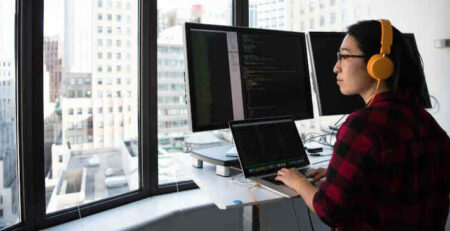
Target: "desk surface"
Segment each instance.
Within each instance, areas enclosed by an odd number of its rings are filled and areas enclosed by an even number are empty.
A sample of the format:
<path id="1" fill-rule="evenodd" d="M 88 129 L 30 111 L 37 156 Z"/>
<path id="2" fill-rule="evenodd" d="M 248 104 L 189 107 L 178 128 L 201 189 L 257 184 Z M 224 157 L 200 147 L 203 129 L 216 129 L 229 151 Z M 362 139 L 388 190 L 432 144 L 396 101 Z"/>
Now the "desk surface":
<path id="1" fill-rule="evenodd" d="M 198 168 L 192 167 L 190 155 L 184 155 L 176 157 L 176 161 L 189 175 L 195 183 L 199 186 L 202 191 L 206 192 L 219 209 L 225 209 L 245 206 L 248 205 L 255 205 L 249 194 L 247 189 L 253 184 L 240 184 L 231 180 L 234 178 L 238 178 L 242 171 L 232 168 L 230 177 L 225 177 L 219 176 L 215 174 L 215 165 L 203 162 L 203 168 Z M 260 187 L 254 188 L 251 191 L 255 198 L 260 204 L 278 201 L 286 198 L 268 190 Z M 330 155 L 316 157 L 308 156 L 313 168 L 326 167 L 331 156 Z M 327 154 L 327 150 L 325 150 L 323 154 Z M 330 150 L 328 154 L 332 154 Z M 242 201 L 240 203 L 235 201 Z"/>

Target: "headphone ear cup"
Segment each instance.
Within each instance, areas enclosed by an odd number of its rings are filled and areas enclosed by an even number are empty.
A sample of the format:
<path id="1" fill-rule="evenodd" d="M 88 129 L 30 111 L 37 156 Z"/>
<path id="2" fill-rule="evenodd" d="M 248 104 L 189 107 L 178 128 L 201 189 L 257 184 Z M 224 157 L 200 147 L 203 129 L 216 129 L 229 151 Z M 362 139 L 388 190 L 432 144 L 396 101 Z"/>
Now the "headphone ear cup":
<path id="1" fill-rule="evenodd" d="M 374 54 L 369 60 L 367 64 L 367 71 L 372 78 L 378 80 L 383 80 L 387 79 L 393 74 L 394 66 L 394 65 L 391 59 L 387 57 L 383 57 L 383 55 L 379 54 Z"/>

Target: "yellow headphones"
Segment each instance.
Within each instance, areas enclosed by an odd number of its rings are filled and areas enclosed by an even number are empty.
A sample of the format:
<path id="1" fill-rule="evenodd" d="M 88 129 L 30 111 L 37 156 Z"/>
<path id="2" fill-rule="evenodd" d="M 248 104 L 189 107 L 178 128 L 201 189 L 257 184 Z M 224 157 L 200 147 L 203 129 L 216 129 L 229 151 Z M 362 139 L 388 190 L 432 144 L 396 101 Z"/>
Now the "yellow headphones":
<path id="1" fill-rule="evenodd" d="M 391 52 L 391 48 L 393 41 L 393 30 L 390 21 L 385 19 L 380 19 L 381 27 L 381 46 L 380 53 L 372 56 L 369 60 L 367 64 L 367 71 L 370 77 L 378 81 L 377 87 L 374 95 L 370 101 L 368 105 L 369 107 L 372 102 L 379 89 L 380 82 L 389 78 L 393 74 L 394 68 L 394 64 L 392 60 L 388 56 Z"/>

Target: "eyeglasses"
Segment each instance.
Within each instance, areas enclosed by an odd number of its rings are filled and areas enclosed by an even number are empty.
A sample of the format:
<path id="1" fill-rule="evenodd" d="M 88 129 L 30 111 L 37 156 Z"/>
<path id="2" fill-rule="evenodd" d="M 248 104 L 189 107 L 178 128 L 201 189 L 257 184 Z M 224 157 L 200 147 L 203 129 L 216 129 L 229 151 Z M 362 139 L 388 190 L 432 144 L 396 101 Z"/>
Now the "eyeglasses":
<path id="1" fill-rule="evenodd" d="M 343 59 L 350 58 L 363 58 L 366 56 L 362 55 L 350 55 L 342 54 L 339 52 L 337 52 L 337 60 L 340 61 Z"/>

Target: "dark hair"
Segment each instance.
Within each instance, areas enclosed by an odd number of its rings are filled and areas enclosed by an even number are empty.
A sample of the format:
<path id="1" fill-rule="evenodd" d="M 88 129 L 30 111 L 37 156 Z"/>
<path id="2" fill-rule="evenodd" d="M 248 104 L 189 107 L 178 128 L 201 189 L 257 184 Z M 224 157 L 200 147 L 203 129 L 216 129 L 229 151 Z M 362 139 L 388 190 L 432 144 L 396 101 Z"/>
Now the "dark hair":
<path id="1" fill-rule="evenodd" d="M 426 89 L 424 74 L 421 57 L 416 47 L 412 45 L 399 30 L 392 26 L 393 30 L 393 42 L 391 48 L 391 53 L 389 56 L 394 63 L 394 75 L 385 81 L 390 90 L 395 91 L 403 92 L 417 98 L 422 107 L 426 104 L 428 95 L 423 94 L 424 87 Z M 347 34 L 355 38 L 358 42 L 358 46 L 365 55 L 366 64 L 372 55 L 379 53 L 381 46 L 380 42 L 381 38 L 381 22 L 374 20 L 369 20 L 367 21 L 361 21 L 348 27 Z"/>

